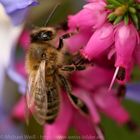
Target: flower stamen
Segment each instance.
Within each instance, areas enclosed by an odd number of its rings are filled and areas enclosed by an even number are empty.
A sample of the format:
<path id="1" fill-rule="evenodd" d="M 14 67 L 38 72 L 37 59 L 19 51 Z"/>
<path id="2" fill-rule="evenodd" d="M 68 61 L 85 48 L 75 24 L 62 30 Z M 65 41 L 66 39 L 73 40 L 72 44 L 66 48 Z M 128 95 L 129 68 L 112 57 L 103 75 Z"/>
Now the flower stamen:
<path id="1" fill-rule="evenodd" d="M 112 88 L 117 76 L 119 69 L 119 67 L 117 67 L 114 73 L 112 80 L 108 89 L 108 91 L 111 91 Z"/>

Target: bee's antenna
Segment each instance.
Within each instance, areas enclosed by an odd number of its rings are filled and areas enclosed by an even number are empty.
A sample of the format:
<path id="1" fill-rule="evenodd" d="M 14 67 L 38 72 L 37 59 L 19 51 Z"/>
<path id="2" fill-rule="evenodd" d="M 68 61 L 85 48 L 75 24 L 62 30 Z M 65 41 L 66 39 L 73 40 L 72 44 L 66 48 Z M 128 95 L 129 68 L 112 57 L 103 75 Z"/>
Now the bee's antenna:
<path id="1" fill-rule="evenodd" d="M 60 7 L 60 2 L 56 4 L 49 16 L 46 21 L 44 26 L 47 26 L 48 23 L 51 18 L 55 12 L 58 7 L 59 5 Z"/>

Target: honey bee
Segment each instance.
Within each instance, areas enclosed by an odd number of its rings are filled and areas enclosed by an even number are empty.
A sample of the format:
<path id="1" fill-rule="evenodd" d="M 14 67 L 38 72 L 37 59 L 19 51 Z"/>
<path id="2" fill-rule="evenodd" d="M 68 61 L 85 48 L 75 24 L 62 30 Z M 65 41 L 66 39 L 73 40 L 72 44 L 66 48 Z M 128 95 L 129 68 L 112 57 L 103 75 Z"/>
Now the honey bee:
<path id="1" fill-rule="evenodd" d="M 55 47 L 52 43 L 52 41 L 56 38 L 57 32 L 54 27 L 40 27 L 42 28 L 35 29 L 31 32 L 30 39 L 31 37 L 31 42 L 26 57 L 26 67 L 29 78 L 28 83 L 28 90 L 26 96 L 27 102 L 27 106 L 32 113 L 37 122 L 42 125 L 46 123 L 50 124 L 54 122 L 58 114 L 60 106 L 60 90 L 62 86 L 63 86 L 70 100 L 75 107 L 79 109 L 82 113 L 87 114 L 89 113 L 88 109 L 84 102 L 80 99 L 74 95 L 72 94 L 72 90 L 68 80 L 66 74 L 76 70 L 83 70 L 86 68 L 85 65 L 78 65 L 74 64 L 68 65 L 65 64 L 65 58 L 64 54 L 62 50 L 63 46 L 63 40 L 68 38 L 74 34 L 72 33 L 67 33 L 61 36 L 59 39 L 58 47 Z"/>

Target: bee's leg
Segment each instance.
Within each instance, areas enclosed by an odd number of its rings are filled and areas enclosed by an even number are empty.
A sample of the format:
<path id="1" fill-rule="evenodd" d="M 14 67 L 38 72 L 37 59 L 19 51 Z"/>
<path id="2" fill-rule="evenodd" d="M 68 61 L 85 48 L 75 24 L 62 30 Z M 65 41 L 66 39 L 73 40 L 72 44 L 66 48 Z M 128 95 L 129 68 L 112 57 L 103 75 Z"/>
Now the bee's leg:
<path id="1" fill-rule="evenodd" d="M 84 65 L 84 64 L 93 66 L 93 62 L 88 60 L 89 59 L 84 58 L 84 55 L 83 57 L 79 51 L 77 54 L 73 56 L 73 64 L 78 65 Z"/>
<path id="2" fill-rule="evenodd" d="M 59 75 L 59 77 L 61 81 L 61 82 L 63 85 L 66 91 L 66 93 L 67 93 L 70 100 L 75 107 L 79 109 L 82 113 L 87 114 L 89 114 L 89 112 L 88 108 L 83 101 L 74 95 L 73 96 L 72 91 L 70 85 L 68 81 L 63 75 Z"/>
<path id="3" fill-rule="evenodd" d="M 84 65 L 66 65 L 65 67 L 64 65 L 61 69 L 61 70 L 66 71 L 79 71 L 87 69 L 86 68 L 86 66 Z"/>
<path id="4" fill-rule="evenodd" d="M 75 34 L 77 33 L 71 32 L 71 33 L 67 33 L 63 35 L 59 38 L 59 44 L 57 48 L 59 50 L 61 50 L 63 46 L 63 40 L 69 38 Z"/>

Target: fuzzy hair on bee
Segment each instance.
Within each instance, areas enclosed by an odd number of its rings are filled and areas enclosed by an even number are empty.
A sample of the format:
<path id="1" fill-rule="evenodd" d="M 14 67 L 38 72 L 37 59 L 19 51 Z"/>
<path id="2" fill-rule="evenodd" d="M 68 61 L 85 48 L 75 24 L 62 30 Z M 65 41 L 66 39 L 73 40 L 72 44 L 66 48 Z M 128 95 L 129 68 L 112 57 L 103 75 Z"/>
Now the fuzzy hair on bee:
<path id="1" fill-rule="evenodd" d="M 74 64 L 68 65 L 65 62 L 65 58 L 64 54 L 62 50 L 63 46 L 63 40 L 68 38 L 74 34 L 72 33 L 67 33 L 61 36 L 59 39 L 58 47 L 55 47 L 52 42 L 56 38 L 57 34 L 57 31 L 52 27 L 43 27 L 32 30 L 31 35 L 30 34 L 31 41 L 26 57 L 26 68 L 28 75 L 28 89 L 26 95 L 27 106 L 29 110 L 30 110 L 37 122 L 41 125 L 47 123 L 49 124 L 54 122 L 57 117 L 59 111 L 61 99 L 61 93 L 60 91 L 62 86 L 64 88 L 72 104 L 81 112 L 85 114 L 88 114 L 89 112 L 87 107 L 83 101 L 74 95 L 72 93 L 71 87 L 67 78 L 66 74 L 76 70 L 83 70 L 85 69 L 85 65 L 78 65 Z"/>

